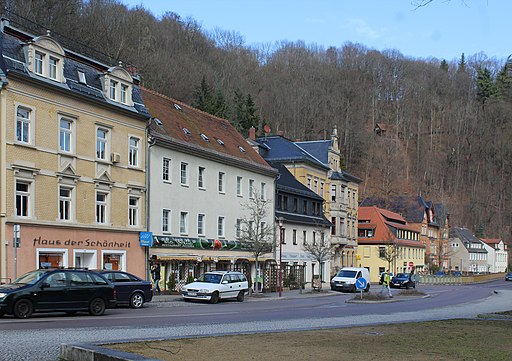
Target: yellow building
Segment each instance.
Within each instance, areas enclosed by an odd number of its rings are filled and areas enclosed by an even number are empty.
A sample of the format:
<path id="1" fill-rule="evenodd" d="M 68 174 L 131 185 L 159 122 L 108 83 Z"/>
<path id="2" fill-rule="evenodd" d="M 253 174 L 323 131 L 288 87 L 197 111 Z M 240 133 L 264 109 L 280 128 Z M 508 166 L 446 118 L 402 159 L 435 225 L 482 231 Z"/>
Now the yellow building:
<path id="1" fill-rule="evenodd" d="M 149 117 L 141 103 L 137 79 L 121 66 L 108 66 L 66 49 L 52 35 L 33 36 L 12 27 L 5 20 L 2 25 L 2 51 L 0 103 L 0 223 L 0 276 L 3 283 L 27 271 L 42 267 L 66 266 L 121 269 L 145 276 L 145 249 L 139 245 L 139 233 L 146 229 L 144 212 L 146 184 L 145 159 L 145 122 Z M 19 247 L 13 247 L 14 237 L 19 234 Z"/>
<path id="2" fill-rule="evenodd" d="M 396 213 L 379 208 L 375 206 L 359 208 L 358 245 L 357 266 L 367 268 L 370 272 L 370 278 L 371 282 L 378 282 L 381 273 L 388 269 L 394 274 L 404 272 L 420 272 L 424 270 L 425 250 L 425 246 L 420 240 L 420 233 L 415 228 L 408 225 L 404 218 Z"/>

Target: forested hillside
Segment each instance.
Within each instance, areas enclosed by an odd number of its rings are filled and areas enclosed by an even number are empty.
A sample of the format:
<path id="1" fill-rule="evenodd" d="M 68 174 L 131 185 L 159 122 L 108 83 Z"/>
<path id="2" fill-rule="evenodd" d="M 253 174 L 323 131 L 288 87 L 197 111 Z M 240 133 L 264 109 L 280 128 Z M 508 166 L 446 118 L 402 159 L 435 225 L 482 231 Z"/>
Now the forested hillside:
<path id="1" fill-rule="evenodd" d="M 457 59 L 416 59 L 407 57 L 395 50 L 377 51 L 360 44 L 348 43 L 326 49 L 312 44 L 286 42 L 248 46 L 236 31 L 220 30 L 208 34 L 194 19 L 184 19 L 170 12 L 158 19 L 143 8 L 129 9 L 117 0 L 8 0 L 10 12 L 3 13 L 15 25 L 36 34 L 45 34 L 47 29 L 70 49 L 89 53 L 93 57 L 114 64 L 120 61 L 133 65 L 141 76 L 143 85 L 231 120 L 244 133 L 253 123 L 260 129 L 267 123 L 274 132 L 283 131 L 289 139 L 324 139 L 336 125 L 341 141 L 347 170 L 362 179 L 360 198 L 370 195 L 422 194 L 426 199 L 444 203 L 448 208 L 452 225 L 465 226 L 488 237 L 510 238 L 512 190 L 510 186 L 512 150 L 512 60 L 492 58 L 492 54 L 463 54 Z M 373 130 L 378 123 L 387 129 L 380 137 Z"/>

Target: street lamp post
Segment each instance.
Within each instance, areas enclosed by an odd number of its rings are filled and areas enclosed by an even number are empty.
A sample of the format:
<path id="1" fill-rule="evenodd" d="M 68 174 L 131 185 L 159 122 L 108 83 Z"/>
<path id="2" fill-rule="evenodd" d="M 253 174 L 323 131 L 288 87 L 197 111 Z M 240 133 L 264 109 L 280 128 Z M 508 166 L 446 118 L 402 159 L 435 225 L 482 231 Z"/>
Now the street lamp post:
<path id="1" fill-rule="evenodd" d="M 283 223 L 283 219 L 279 217 L 279 233 L 280 231 L 279 244 L 279 297 L 283 296 L 282 295 L 282 288 L 283 284 L 282 275 L 282 252 L 283 234 L 282 229 Z"/>

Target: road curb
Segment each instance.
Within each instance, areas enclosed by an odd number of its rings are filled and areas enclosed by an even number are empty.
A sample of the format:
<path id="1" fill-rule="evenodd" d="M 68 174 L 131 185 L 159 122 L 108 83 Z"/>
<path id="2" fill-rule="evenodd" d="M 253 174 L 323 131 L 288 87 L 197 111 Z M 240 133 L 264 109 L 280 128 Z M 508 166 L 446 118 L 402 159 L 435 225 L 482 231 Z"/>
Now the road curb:
<path id="1" fill-rule="evenodd" d="M 71 361 L 161 361 L 157 359 L 148 358 L 135 354 L 111 349 L 91 344 L 62 344 L 60 347 L 59 358 L 60 360 Z"/>

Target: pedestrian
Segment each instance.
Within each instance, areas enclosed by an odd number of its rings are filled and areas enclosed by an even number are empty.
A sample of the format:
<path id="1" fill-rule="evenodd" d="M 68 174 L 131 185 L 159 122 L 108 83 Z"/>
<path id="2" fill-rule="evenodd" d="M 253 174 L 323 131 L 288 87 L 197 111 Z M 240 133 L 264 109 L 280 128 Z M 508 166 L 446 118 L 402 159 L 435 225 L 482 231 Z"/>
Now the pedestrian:
<path id="1" fill-rule="evenodd" d="M 386 288 L 390 298 L 392 298 L 393 297 L 391 292 L 390 285 L 390 274 L 389 269 L 384 273 L 383 278 L 382 287 L 380 291 L 380 295 Z"/>
<path id="2" fill-rule="evenodd" d="M 159 294 L 161 293 L 161 290 L 159 286 L 160 276 L 160 266 L 157 262 L 157 264 L 154 264 L 151 268 L 151 272 L 152 278 L 154 282 L 155 286 L 154 290 Z"/>

